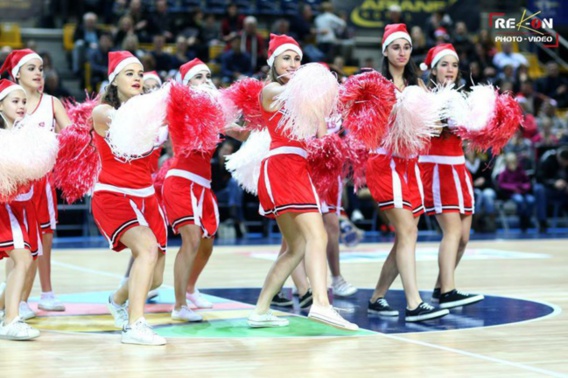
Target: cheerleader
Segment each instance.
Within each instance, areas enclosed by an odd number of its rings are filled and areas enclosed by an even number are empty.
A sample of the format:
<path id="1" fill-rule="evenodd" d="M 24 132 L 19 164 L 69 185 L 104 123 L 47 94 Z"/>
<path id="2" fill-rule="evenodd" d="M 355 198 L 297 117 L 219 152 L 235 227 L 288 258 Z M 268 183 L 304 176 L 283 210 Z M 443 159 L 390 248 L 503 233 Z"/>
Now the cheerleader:
<path id="1" fill-rule="evenodd" d="M 443 131 L 439 137 L 432 138 L 429 150 L 418 158 L 424 186 L 424 201 L 426 215 L 435 216 L 442 230 L 443 235 L 439 248 L 439 273 L 432 297 L 432 301 L 439 301 L 440 308 L 451 308 L 475 303 L 484 299 L 483 295 L 470 294 L 456 290 L 454 276 L 455 270 L 464 252 L 469 239 L 474 208 L 474 199 L 471 175 L 465 165 L 465 160 L 461 138 L 453 133 L 450 124 Z M 424 62 L 420 65 L 423 70 L 430 69 L 428 87 L 433 88 L 439 86 L 456 85 L 460 82 L 459 67 L 459 58 L 452 44 L 442 44 L 430 49 Z"/>
<path id="2" fill-rule="evenodd" d="M 5 60 L 0 72 L 8 71 L 11 78 L 24 88 L 27 94 L 28 102 L 27 124 L 37 124 L 53 132 L 58 132 L 71 123 L 60 100 L 43 92 L 44 83 L 43 70 L 43 59 L 31 49 L 13 50 Z M 35 205 L 42 236 L 42 242 L 40 248 L 40 257 L 33 264 L 31 274 L 27 279 L 20 308 L 20 314 L 23 318 L 28 319 L 35 317 L 35 313 L 29 306 L 27 302 L 35 279 L 36 263 L 38 267 L 42 292 L 38 304 L 38 308 L 45 311 L 64 311 L 65 307 L 56 297 L 52 289 L 51 278 L 51 254 L 53 239 L 53 234 L 56 228 L 58 214 L 57 209 L 57 199 L 55 188 L 51 182 L 49 174 L 35 185 L 33 201 Z"/>
<path id="3" fill-rule="evenodd" d="M 9 258 L 13 261 L 13 267 L 7 275 L 4 290 L 0 289 L 0 338 L 14 340 L 26 340 L 38 337 L 40 332 L 26 324 L 19 314 L 19 305 L 26 278 L 31 274 L 32 262 L 38 255 L 39 233 L 35 216 L 35 209 L 32 199 L 34 189 L 33 185 L 28 191 L 15 197 L 13 201 L 0 201 L 0 259 Z M 22 87 L 2 78 L 0 82 L 0 129 L 8 130 L 12 129 L 16 120 L 24 118 L 26 114 L 26 93 Z M 52 168 L 55 161 L 56 148 L 50 158 L 52 162 L 43 174 Z M 5 164 L 11 164 L 14 156 L 1 157 Z M 22 164 L 23 171 L 31 167 L 32 163 Z M 2 131 L 0 137 L 10 137 Z M 54 136 L 52 142 L 56 147 L 57 143 Z M 50 142 L 43 139 L 41 142 Z M 44 160 L 48 157 L 41 156 Z M 26 139 L 24 143 L 30 143 Z M 43 165 L 47 161 L 42 161 Z"/>
<path id="4" fill-rule="evenodd" d="M 166 225 L 152 185 L 152 167 L 153 153 L 149 152 L 139 158 L 126 162 L 114 156 L 109 141 L 110 121 L 119 107 L 143 92 L 143 67 L 140 61 L 127 51 L 109 52 L 109 84 L 102 95 L 101 104 L 95 107 L 93 111 L 94 140 L 101 162 L 101 171 L 93 191 L 92 210 L 95 221 L 102 234 L 106 236 L 112 249 L 118 252 L 126 248 L 130 248 L 134 260 L 128 281 L 108 297 L 108 307 L 115 320 L 115 326 L 122 328 L 122 343 L 150 345 L 165 345 L 166 340 L 154 332 L 144 318 L 144 307 L 148 291 L 158 287 L 162 284 L 167 237 Z"/>
<path id="5" fill-rule="evenodd" d="M 424 211 L 418 157 L 407 158 L 391 155 L 382 147 L 372 152 L 367 163 L 367 184 L 372 195 L 395 229 L 395 242 L 383 266 L 378 282 L 368 305 L 368 311 L 384 316 L 398 316 L 398 311 L 391 308 L 384 297 L 395 278 L 400 273 L 407 302 L 405 320 L 410 322 L 432 319 L 447 315 L 449 310 L 440 310 L 422 301 L 417 287 L 415 254 L 418 219 Z M 392 81 L 398 91 L 402 92 L 407 86 L 419 84 L 417 77 L 415 64 L 410 59 L 412 48 L 412 41 L 404 24 L 392 24 L 386 26 L 382 41 L 383 63 L 383 76 Z"/>
<path id="6" fill-rule="evenodd" d="M 176 234 L 181 234 L 182 244 L 176 257 L 174 265 L 174 285 L 176 301 L 171 314 L 172 320 L 192 321 L 202 321 L 202 316 L 188 308 L 187 300 L 191 301 L 197 308 L 210 308 L 214 305 L 205 299 L 195 286 L 198 278 L 208 261 L 212 253 L 214 238 L 219 226 L 219 214 L 215 195 L 211 189 L 211 160 L 216 148 L 203 151 L 196 150 L 185 156 L 178 153 L 181 146 L 173 145 L 175 158 L 174 162 L 167 173 L 162 192 L 163 201 L 169 223 Z M 214 89 L 209 68 L 200 60 L 196 58 L 180 67 L 180 72 L 183 84 L 197 90 Z"/>
<path id="7" fill-rule="evenodd" d="M 258 190 L 261 215 L 275 218 L 288 247 L 285 253 L 278 257 L 267 276 L 255 308 L 247 320 L 250 327 L 271 327 L 288 326 L 288 320 L 274 316 L 269 309 L 271 301 L 280 289 L 287 278 L 303 259 L 305 254 L 306 270 L 313 290 L 313 304 L 308 316 L 313 319 L 336 327 L 351 330 L 357 330 L 358 326 L 343 319 L 329 303 L 326 280 L 327 276 L 326 254 L 327 236 L 323 222 L 319 201 L 309 175 L 305 142 L 294 140 L 278 126 L 284 111 L 278 104 L 276 97 L 284 92 L 287 83 L 301 63 L 302 51 L 294 39 L 285 35 L 271 35 L 268 53 L 268 63 L 270 70 L 266 84 L 260 94 L 262 117 L 271 137 L 270 153 L 262 162 Z M 318 137 L 326 134 L 325 120 L 321 119 L 318 129 Z"/>

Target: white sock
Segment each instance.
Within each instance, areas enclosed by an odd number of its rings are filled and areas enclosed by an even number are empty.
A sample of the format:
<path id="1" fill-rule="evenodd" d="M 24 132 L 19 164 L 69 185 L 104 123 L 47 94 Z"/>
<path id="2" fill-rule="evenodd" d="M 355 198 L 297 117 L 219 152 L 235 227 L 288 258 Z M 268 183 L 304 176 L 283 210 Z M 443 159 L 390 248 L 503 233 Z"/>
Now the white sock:
<path id="1" fill-rule="evenodd" d="M 53 292 L 54 291 L 51 291 L 47 292 L 42 292 L 41 295 L 41 299 L 54 298 L 55 296 Z"/>

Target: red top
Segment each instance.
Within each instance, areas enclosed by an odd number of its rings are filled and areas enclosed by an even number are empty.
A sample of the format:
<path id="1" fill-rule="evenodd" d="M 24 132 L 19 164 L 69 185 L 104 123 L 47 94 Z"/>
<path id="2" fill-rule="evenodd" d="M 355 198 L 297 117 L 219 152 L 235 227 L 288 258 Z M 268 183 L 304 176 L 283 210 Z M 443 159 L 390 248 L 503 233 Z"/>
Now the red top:
<path id="1" fill-rule="evenodd" d="M 282 128 L 278 126 L 283 114 L 282 114 L 281 110 L 274 112 L 269 112 L 264 109 L 261 101 L 260 107 L 264 123 L 267 127 L 271 138 L 271 142 L 270 149 L 272 150 L 281 147 L 285 146 L 294 147 L 305 148 L 305 143 L 300 141 L 294 140 L 287 136 L 282 132 Z"/>
<path id="2" fill-rule="evenodd" d="M 202 177 L 210 181 L 212 177 L 211 170 L 211 160 L 216 149 L 213 149 L 206 152 L 195 151 L 186 157 L 180 156 L 173 164 L 170 169 L 178 169 L 188 171 L 192 173 Z"/>
<path id="3" fill-rule="evenodd" d="M 422 155 L 452 156 L 464 156 L 462 142 L 461 138 L 460 138 L 451 132 L 444 131 L 441 136 L 431 138 L 430 148 L 427 153 Z"/>
<path id="4" fill-rule="evenodd" d="M 101 162 L 101 169 L 98 179 L 99 183 L 111 185 L 124 188 L 135 189 L 140 189 L 150 187 L 154 184 L 151 177 L 152 169 L 153 152 L 141 158 L 133 160 L 127 163 L 119 161 L 112 153 L 111 149 L 104 138 L 95 132 L 94 139 Z"/>

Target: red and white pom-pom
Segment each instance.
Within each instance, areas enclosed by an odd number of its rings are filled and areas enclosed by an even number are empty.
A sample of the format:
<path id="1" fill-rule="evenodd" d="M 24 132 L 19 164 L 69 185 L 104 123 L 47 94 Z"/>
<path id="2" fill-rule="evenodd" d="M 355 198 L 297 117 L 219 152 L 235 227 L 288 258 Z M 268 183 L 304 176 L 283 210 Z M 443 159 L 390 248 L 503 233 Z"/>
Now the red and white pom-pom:
<path id="1" fill-rule="evenodd" d="M 166 177 L 167 173 L 176 161 L 176 157 L 172 157 L 167 159 L 162 165 L 153 179 L 153 184 L 155 191 L 156 195 L 161 206 L 163 205 L 162 194 L 163 187 Z"/>
<path id="2" fill-rule="evenodd" d="M 336 134 L 328 134 L 320 138 L 314 138 L 307 141 L 308 160 L 310 175 L 319 196 L 323 198 L 328 195 L 337 195 L 339 177 L 343 175 L 347 154 L 345 146 L 342 139 Z"/>
<path id="3" fill-rule="evenodd" d="M 508 94 L 504 94 L 498 95 L 494 89 L 491 97 L 485 89 L 493 87 L 483 85 L 484 89 L 477 88 L 472 97 L 468 97 L 468 103 L 470 107 L 470 121 L 463 127 L 458 128 L 455 132 L 464 139 L 468 140 L 468 145 L 471 149 L 486 151 L 491 149 L 493 153 L 498 154 L 523 123 L 523 117 L 522 110 L 516 101 Z M 493 104 L 487 104 L 487 97 L 492 98 Z M 475 116 L 482 114 L 479 118 L 485 120 L 484 124 Z M 487 106 L 492 110 L 491 114 L 487 115 Z M 486 96 L 479 96 L 480 92 L 485 92 Z"/>
<path id="4" fill-rule="evenodd" d="M 276 97 L 273 105 L 275 110 L 282 106 L 283 115 L 278 125 L 293 139 L 304 140 L 315 136 L 321 122 L 330 117 L 336 109 L 338 98 L 339 85 L 336 76 L 320 63 L 310 63 L 300 67 L 285 86 L 283 92 Z"/>
<path id="5" fill-rule="evenodd" d="M 56 135 L 45 128 L 35 125 L 28 125 L 20 123 L 20 127 L 14 127 L 8 130 L 0 129 L 0 195 L 4 200 L 12 198 L 26 189 L 31 182 L 40 179 L 53 169 L 57 157 L 58 143 Z"/>
<path id="6" fill-rule="evenodd" d="M 88 98 L 82 104 L 66 101 L 64 105 L 72 123 L 71 125 L 63 129 L 58 136 L 60 146 L 57 158 L 57 163 L 53 172 L 54 183 L 62 192 L 63 197 L 69 204 L 77 201 L 90 192 L 96 182 L 100 169 L 100 160 L 93 142 L 91 131 L 92 127 L 92 112 L 99 100 Z"/>
<path id="7" fill-rule="evenodd" d="M 471 88 L 471 90 L 467 95 L 467 101 L 469 112 L 466 124 L 464 125 L 466 129 L 472 132 L 481 130 L 486 128 L 492 118 L 495 111 L 496 102 L 498 94 L 497 90 L 491 85 L 476 85 Z"/>
<path id="8" fill-rule="evenodd" d="M 269 154 L 271 139 L 268 130 L 254 130 L 243 144 L 238 151 L 226 157 L 225 167 L 231 172 L 232 176 L 244 190 L 252 194 L 257 195 L 258 189 L 258 183 L 260 175 L 261 163 L 264 158 Z"/>
<path id="9" fill-rule="evenodd" d="M 220 102 L 226 114 L 226 119 L 236 119 L 239 117 L 235 115 L 235 109 L 240 111 L 248 129 L 253 130 L 259 130 L 265 127 L 262 116 L 260 100 L 260 94 L 264 85 L 261 81 L 251 78 L 245 78 L 234 83 L 228 88 L 221 90 Z"/>
<path id="10" fill-rule="evenodd" d="M 222 130 L 224 126 L 224 116 L 221 108 L 217 101 L 206 92 L 193 89 L 178 83 L 172 83 L 170 92 L 170 96 L 168 100 L 167 117 L 169 132 L 174 150 L 175 156 L 185 156 L 194 151 L 208 151 L 215 148 L 219 141 L 219 134 Z"/>
<path id="11" fill-rule="evenodd" d="M 371 71 L 349 77 L 341 86 L 339 94 L 339 102 L 340 110 L 343 116 L 343 126 L 348 130 L 357 138 L 363 142 L 368 148 L 373 149 L 379 147 L 383 137 L 388 130 L 389 120 L 393 107 L 396 103 L 396 90 L 394 84 L 379 73 L 375 71 Z"/>
<path id="12" fill-rule="evenodd" d="M 382 147 L 392 154 L 397 156 L 406 158 L 418 155 L 420 152 L 424 151 L 429 144 L 430 138 L 435 135 L 435 130 L 440 127 L 440 103 L 432 92 L 428 92 L 418 86 L 408 86 L 404 90 L 398 97 L 397 103 L 393 109 L 390 128 L 383 139 Z"/>
<path id="13" fill-rule="evenodd" d="M 440 109 L 440 120 L 447 120 L 447 126 L 452 129 L 466 123 L 468 119 L 469 109 L 466 98 L 465 93 L 454 89 L 454 84 L 449 85 L 440 85 L 435 87 L 432 92 L 434 93 L 437 104 L 436 106 Z"/>
<path id="14" fill-rule="evenodd" d="M 359 140 L 352 134 L 348 134 L 345 139 L 344 142 L 346 146 L 347 156 L 347 163 L 345 167 L 346 172 L 344 174 L 345 177 L 351 175 L 353 182 L 355 191 L 366 186 L 366 169 L 367 161 L 369 158 L 369 149 Z"/>
<path id="15" fill-rule="evenodd" d="M 144 156 L 153 149 L 158 136 L 159 128 L 165 123 L 167 103 L 170 85 L 165 85 L 151 93 L 136 96 L 131 98 L 112 114 L 106 139 L 112 151 L 113 155 L 122 160 L 127 162 Z"/>

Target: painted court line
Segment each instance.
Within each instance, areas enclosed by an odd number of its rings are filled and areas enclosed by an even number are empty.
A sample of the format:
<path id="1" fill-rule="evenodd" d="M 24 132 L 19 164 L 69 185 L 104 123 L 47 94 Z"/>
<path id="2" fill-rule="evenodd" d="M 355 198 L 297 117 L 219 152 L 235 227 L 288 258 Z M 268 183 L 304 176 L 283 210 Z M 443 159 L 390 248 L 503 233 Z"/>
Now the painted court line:
<path id="1" fill-rule="evenodd" d="M 538 368 L 523 364 L 500 359 L 479 354 L 465 351 L 457 349 L 429 343 L 388 334 L 381 334 L 381 335 L 387 338 L 427 347 L 437 349 L 470 357 L 516 368 L 553 377 L 562 378 L 568 378 L 568 375 L 543 369 Z"/>

